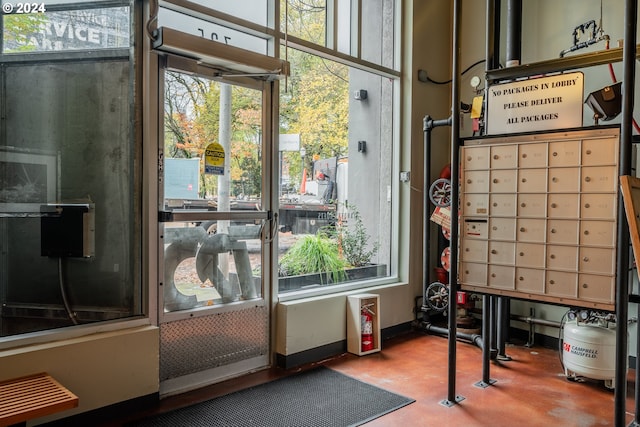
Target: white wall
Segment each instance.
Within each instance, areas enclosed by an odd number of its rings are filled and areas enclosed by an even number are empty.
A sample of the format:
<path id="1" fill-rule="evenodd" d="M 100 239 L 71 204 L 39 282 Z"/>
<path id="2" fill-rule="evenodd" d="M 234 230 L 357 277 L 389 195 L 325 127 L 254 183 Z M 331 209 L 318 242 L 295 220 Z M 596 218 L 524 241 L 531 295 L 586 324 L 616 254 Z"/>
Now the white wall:
<path id="1" fill-rule="evenodd" d="M 571 46 L 573 41 L 572 31 L 575 27 L 588 21 L 593 20 L 600 23 L 600 0 L 566 0 L 562 1 L 544 0 L 539 0 L 535 2 L 523 2 L 523 28 L 522 59 L 523 63 L 528 63 L 558 58 L 561 51 Z M 624 0 L 602 0 L 602 26 L 604 33 L 610 36 L 610 48 L 618 47 L 618 40 L 622 40 L 624 36 Z M 584 89 L 585 97 L 590 93 L 603 87 L 612 84 L 608 66 L 602 65 L 583 69 L 585 85 Z M 566 58 L 573 55 L 601 51 L 605 49 L 605 42 L 599 42 L 589 47 L 567 54 Z M 593 125 L 593 113 L 586 105 L 583 111 L 584 126 Z M 617 80 L 621 82 L 623 75 L 622 62 L 612 64 Z M 636 77 L 635 106 L 639 105 L 640 88 L 637 82 L 638 74 L 636 70 Z M 620 123 L 620 117 L 607 123 Z M 587 41 L 584 35 L 579 41 Z M 636 118 L 640 120 L 640 114 L 636 112 Z"/>
<path id="2" fill-rule="evenodd" d="M 287 356 L 318 347 L 346 340 L 347 294 L 375 294 L 380 295 L 379 321 L 381 329 L 409 322 L 414 319 L 411 309 L 414 299 L 414 292 L 408 284 L 398 284 L 374 287 L 349 293 L 343 293 L 279 303 L 277 307 L 277 339 L 275 351 L 280 354 Z"/>
<path id="3" fill-rule="evenodd" d="M 36 424 L 53 420 L 88 411 L 131 399 L 156 393 L 159 388 L 159 335 L 157 327 L 146 326 L 118 331 L 98 333 L 77 338 L 71 338 L 50 343 L 26 346 L 0 351 L 0 381 L 41 372 L 46 372 L 79 397 L 79 406 L 74 409 L 36 420 Z"/>

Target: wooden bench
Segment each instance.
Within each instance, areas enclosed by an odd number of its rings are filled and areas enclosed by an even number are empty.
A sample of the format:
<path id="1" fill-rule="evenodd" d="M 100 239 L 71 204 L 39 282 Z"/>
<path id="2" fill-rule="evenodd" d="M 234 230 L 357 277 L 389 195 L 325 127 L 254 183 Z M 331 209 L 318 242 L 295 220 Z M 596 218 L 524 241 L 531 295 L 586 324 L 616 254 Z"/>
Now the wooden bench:
<path id="1" fill-rule="evenodd" d="M 28 420 L 52 414 L 78 406 L 78 397 L 71 392 L 45 372 L 0 382 L 0 427 L 23 423 Z"/>

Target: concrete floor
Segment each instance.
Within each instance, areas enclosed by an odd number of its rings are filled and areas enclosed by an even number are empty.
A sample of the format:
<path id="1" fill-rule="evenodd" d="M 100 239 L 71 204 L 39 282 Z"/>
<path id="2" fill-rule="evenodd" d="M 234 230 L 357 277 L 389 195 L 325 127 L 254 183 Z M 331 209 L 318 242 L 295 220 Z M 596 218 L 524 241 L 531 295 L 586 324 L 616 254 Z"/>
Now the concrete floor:
<path id="1" fill-rule="evenodd" d="M 415 399 L 414 403 L 372 421 L 366 426 L 439 426 L 510 426 L 610 426 L 614 424 L 614 392 L 604 387 L 603 381 L 588 380 L 584 382 L 568 381 L 563 374 L 557 351 L 540 347 L 529 348 L 518 345 L 508 345 L 506 351 L 511 360 L 501 362 L 491 361 L 490 376 L 496 383 L 486 388 L 475 386 L 482 378 L 481 348 L 464 342 L 456 343 L 456 383 L 454 393 L 465 398 L 460 403 L 449 407 L 442 404 L 448 397 L 448 339 L 416 331 L 383 342 L 382 351 L 360 357 L 348 353 L 322 362 L 327 367 L 387 390 Z M 128 421 L 171 410 L 262 383 L 315 366 L 315 364 L 296 369 L 286 370 L 275 368 L 258 372 L 180 395 L 167 398 L 148 407 L 121 412 L 108 421 L 102 414 L 100 421 L 91 425 L 118 426 Z M 627 387 L 627 425 L 633 420 L 634 402 L 634 371 L 630 371 Z"/>
<path id="2" fill-rule="evenodd" d="M 385 389 L 416 399 L 414 403 L 371 422 L 366 426 L 494 426 L 609 426 L 614 424 L 614 392 L 604 387 L 603 381 L 572 382 L 565 379 L 557 351 L 550 349 L 509 345 L 505 351 L 512 360 L 490 363 L 490 378 L 497 381 L 485 389 L 475 385 L 482 380 L 481 349 L 465 342 L 456 345 L 456 368 L 455 395 L 463 396 L 464 400 L 450 408 L 442 404 L 448 397 L 448 339 L 421 334 L 413 334 L 408 338 L 389 342 L 381 353 L 360 358 L 347 356 L 325 363 L 329 367 Z M 633 382 L 628 385 L 627 422 L 633 421 Z"/>

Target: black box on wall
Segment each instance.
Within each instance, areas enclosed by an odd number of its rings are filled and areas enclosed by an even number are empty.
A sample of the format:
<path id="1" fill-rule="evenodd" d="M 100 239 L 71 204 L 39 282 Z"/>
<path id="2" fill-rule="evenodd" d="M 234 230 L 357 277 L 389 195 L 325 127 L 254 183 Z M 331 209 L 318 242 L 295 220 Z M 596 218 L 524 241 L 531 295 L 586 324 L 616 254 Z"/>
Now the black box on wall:
<path id="1" fill-rule="evenodd" d="M 41 255 L 51 257 L 91 257 L 95 255 L 95 222 L 94 205 L 89 203 L 61 203 L 57 204 L 53 203 L 41 206 Z"/>

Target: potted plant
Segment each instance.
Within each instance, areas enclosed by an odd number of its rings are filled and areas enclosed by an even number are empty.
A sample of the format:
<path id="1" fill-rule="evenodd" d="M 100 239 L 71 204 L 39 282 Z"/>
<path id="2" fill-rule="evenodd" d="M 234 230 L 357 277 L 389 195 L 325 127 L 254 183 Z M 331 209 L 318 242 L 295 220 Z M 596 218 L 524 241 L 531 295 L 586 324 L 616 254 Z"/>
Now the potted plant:
<path id="1" fill-rule="evenodd" d="M 347 264 L 340 258 L 338 249 L 337 242 L 326 233 L 321 230 L 314 235 L 307 235 L 298 240 L 281 259 L 279 265 L 279 276 L 297 276 L 311 274 L 318 274 L 320 283 L 337 282 L 344 281 L 346 278 L 345 268 Z"/>
<path id="2" fill-rule="evenodd" d="M 387 266 L 370 264 L 372 259 L 377 253 L 379 248 L 379 243 L 369 244 L 370 237 L 367 232 L 360 214 L 354 205 L 345 205 L 349 213 L 335 223 L 336 227 L 324 227 L 317 234 L 305 236 L 298 240 L 281 259 L 279 265 L 279 291 L 288 291 L 344 282 L 381 277 L 387 274 Z"/>
<path id="3" fill-rule="evenodd" d="M 337 230 L 338 240 L 343 256 L 347 263 L 353 267 L 361 267 L 370 264 L 372 257 L 375 256 L 379 248 L 379 242 L 376 241 L 373 245 L 369 246 L 369 241 L 370 237 L 366 230 L 360 213 L 356 207 L 347 203 L 346 208 L 348 213 L 346 222 L 339 222 Z"/>

